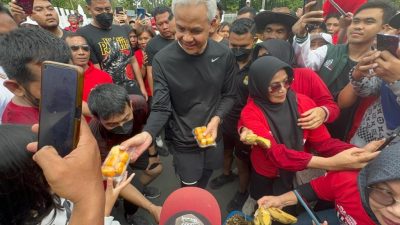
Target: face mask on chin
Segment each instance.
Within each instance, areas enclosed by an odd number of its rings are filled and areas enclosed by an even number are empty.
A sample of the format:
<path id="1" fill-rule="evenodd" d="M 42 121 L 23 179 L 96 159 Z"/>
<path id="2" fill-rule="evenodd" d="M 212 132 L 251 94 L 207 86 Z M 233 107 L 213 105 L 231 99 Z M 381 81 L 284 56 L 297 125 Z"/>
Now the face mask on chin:
<path id="1" fill-rule="evenodd" d="M 249 57 L 252 51 L 252 49 L 242 48 L 232 48 L 232 52 L 233 52 L 237 61 L 240 62 L 246 61 Z"/>
<path id="2" fill-rule="evenodd" d="M 39 108 L 40 104 L 40 99 L 37 98 L 32 95 L 29 91 L 25 89 L 25 92 L 24 97 L 27 102 L 31 105 L 37 108 Z"/>
<path id="3" fill-rule="evenodd" d="M 113 20 L 113 14 L 111 13 L 102 13 L 95 16 L 96 21 L 102 30 L 103 29 L 108 29 L 112 26 Z"/>

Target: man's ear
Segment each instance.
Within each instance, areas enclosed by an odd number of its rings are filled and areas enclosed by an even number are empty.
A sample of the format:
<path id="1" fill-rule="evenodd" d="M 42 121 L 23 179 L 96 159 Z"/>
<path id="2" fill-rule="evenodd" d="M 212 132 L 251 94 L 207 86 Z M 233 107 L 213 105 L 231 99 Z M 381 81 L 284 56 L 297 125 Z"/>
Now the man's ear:
<path id="1" fill-rule="evenodd" d="M 3 84 L 6 88 L 16 96 L 23 97 L 25 93 L 25 89 L 17 82 L 14 80 L 5 80 Z"/>

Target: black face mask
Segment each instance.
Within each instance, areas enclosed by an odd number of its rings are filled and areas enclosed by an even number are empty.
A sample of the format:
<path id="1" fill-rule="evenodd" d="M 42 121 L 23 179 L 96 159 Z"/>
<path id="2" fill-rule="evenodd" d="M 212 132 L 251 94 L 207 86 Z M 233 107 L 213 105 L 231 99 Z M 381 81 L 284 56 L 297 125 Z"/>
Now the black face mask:
<path id="1" fill-rule="evenodd" d="M 113 22 L 113 14 L 111 13 L 102 13 L 95 16 L 95 17 L 98 24 L 102 29 L 109 29 L 111 26 Z"/>
<path id="2" fill-rule="evenodd" d="M 242 62 L 248 59 L 252 51 L 252 49 L 242 48 L 232 48 L 232 52 L 234 53 L 235 57 L 238 62 Z"/>
<path id="3" fill-rule="evenodd" d="M 111 133 L 118 134 L 130 134 L 132 132 L 133 124 L 133 119 L 130 120 L 126 122 L 121 126 L 118 126 L 110 130 Z"/>

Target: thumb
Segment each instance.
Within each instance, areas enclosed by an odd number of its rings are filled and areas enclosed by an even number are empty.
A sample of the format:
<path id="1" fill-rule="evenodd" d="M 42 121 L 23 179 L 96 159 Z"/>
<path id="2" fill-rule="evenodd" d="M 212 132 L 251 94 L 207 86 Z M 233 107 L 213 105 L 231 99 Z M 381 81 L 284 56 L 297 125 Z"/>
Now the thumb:
<path id="1" fill-rule="evenodd" d="M 383 140 L 372 141 L 368 143 L 368 144 L 363 147 L 363 149 L 367 150 L 365 151 L 373 152 L 377 150 L 385 141 L 385 139 L 381 139 Z"/>
<path id="2" fill-rule="evenodd" d="M 46 146 L 37 151 L 33 156 L 33 160 L 41 167 L 43 171 L 50 171 L 54 168 L 61 164 L 62 160 L 62 159 L 54 147 L 50 146 Z"/>

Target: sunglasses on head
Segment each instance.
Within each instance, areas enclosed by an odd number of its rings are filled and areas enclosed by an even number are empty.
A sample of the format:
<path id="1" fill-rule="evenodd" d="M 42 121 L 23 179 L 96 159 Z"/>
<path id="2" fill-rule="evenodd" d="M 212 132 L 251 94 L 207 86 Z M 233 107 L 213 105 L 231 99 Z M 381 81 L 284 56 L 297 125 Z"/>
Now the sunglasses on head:
<path id="1" fill-rule="evenodd" d="M 292 79 L 286 79 L 285 81 L 281 82 L 276 82 L 269 85 L 269 91 L 270 93 L 274 93 L 279 91 L 283 88 L 288 89 L 290 86 L 292 82 Z"/>
<path id="2" fill-rule="evenodd" d="M 369 197 L 370 197 L 376 202 L 381 205 L 386 206 L 390 206 L 396 203 L 400 203 L 400 200 L 398 200 L 394 198 L 392 193 L 389 191 L 381 188 L 369 186 L 368 189 Z"/>
<path id="3" fill-rule="evenodd" d="M 70 48 L 73 52 L 74 50 L 74 52 L 80 50 L 78 49 L 83 49 L 81 50 L 88 52 L 90 51 L 90 49 L 89 45 L 85 44 L 86 45 L 71 45 Z"/>

